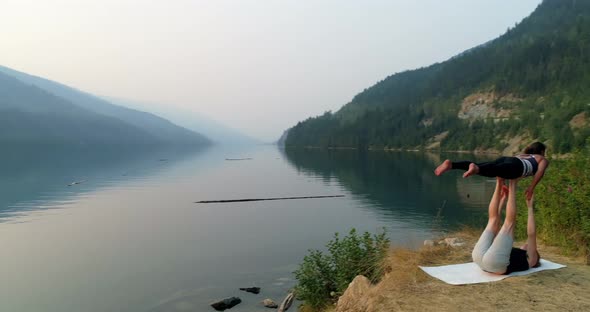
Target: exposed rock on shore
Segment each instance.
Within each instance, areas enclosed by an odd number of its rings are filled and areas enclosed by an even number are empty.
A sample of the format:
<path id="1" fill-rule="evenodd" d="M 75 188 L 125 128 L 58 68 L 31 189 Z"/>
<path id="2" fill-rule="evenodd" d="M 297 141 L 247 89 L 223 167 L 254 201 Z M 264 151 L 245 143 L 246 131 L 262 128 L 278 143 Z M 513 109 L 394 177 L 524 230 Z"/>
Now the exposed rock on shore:
<path id="1" fill-rule="evenodd" d="M 260 287 L 249 287 L 245 288 L 239 288 L 240 290 L 248 292 L 255 294 L 259 294 L 260 292 Z"/>
<path id="2" fill-rule="evenodd" d="M 272 299 L 266 298 L 268 299 L 264 299 L 262 302 L 263 305 L 268 308 L 276 308 L 278 307 L 277 303 L 275 303 Z"/>
<path id="3" fill-rule="evenodd" d="M 241 302 L 241 299 L 238 297 L 231 297 L 212 303 L 211 305 L 215 310 L 219 311 L 223 311 L 227 309 L 230 309 Z"/>

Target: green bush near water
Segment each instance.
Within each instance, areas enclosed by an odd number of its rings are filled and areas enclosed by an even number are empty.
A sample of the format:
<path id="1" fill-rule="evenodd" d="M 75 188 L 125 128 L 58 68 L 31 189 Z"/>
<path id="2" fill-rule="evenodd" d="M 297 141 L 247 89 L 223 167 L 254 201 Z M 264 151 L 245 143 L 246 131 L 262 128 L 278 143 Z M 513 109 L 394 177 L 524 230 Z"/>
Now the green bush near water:
<path id="1" fill-rule="evenodd" d="M 571 157 L 561 160 L 551 160 L 548 168 L 543 179 L 535 189 L 535 216 L 537 236 L 543 242 L 561 247 L 574 254 L 583 254 L 588 255 L 590 251 L 590 143 L 586 148 L 573 153 Z M 521 192 L 518 197 L 518 203 L 519 211 L 517 215 L 517 225 L 516 234 L 518 239 L 526 239 L 526 227 L 527 221 L 526 204 L 524 200 L 524 191 L 531 179 L 526 179 L 519 188 Z"/>
<path id="2" fill-rule="evenodd" d="M 357 234 L 356 230 L 352 229 L 347 236 L 341 238 L 337 232 L 326 246 L 329 253 L 325 254 L 318 250 L 311 250 L 304 258 L 298 269 L 294 272 L 298 283 L 295 290 L 298 299 L 303 301 L 312 308 L 318 309 L 337 299 L 346 289 L 349 283 L 358 275 L 363 275 L 372 281 L 377 282 L 382 275 L 382 264 L 387 254 L 390 242 L 385 231 L 379 234 L 372 235 L 366 231 L 363 235 Z"/>

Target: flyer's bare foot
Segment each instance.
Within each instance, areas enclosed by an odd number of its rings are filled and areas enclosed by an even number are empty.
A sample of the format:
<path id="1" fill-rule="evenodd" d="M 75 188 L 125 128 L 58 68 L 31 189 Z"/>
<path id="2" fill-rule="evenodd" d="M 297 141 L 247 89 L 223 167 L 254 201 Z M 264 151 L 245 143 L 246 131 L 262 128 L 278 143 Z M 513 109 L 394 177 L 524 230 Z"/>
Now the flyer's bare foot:
<path id="1" fill-rule="evenodd" d="M 471 163 L 469 166 L 469 168 L 463 175 L 464 178 L 466 178 L 470 176 L 478 173 L 479 172 L 479 168 L 478 167 L 475 163 Z"/>
<path id="2" fill-rule="evenodd" d="M 504 185 L 502 185 L 502 196 L 506 196 L 507 197 L 509 193 L 509 189 L 508 186 Z"/>
<path id="3" fill-rule="evenodd" d="M 452 169 L 452 163 L 449 159 L 446 160 L 436 168 L 434 172 L 436 176 L 439 176 L 445 172 L 451 169 Z"/>

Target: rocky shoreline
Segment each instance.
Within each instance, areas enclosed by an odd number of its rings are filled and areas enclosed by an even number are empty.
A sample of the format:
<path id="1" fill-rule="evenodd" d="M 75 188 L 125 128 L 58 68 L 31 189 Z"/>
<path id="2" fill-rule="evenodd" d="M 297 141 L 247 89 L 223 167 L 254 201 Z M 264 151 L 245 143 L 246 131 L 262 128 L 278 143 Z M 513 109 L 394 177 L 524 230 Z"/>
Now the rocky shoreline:
<path id="1" fill-rule="evenodd" d="M 288 310 L 291 306 L 294 300 L 294 293 L 290 291 L 283 300 L 279 306 L 273 299 L 267 298 L 261 301 L 260 304 L 267 308 L 277 309 L 278 312 L 283 312 Z M 242 302 L 241 298 L 233 296 L 212 302 L 210 306 L 217 311 L 223 311 L 234 307 Z M 261 292 L 261 287 L 245 287 L 238 290 L 240 290 L 257 295 Z"/>

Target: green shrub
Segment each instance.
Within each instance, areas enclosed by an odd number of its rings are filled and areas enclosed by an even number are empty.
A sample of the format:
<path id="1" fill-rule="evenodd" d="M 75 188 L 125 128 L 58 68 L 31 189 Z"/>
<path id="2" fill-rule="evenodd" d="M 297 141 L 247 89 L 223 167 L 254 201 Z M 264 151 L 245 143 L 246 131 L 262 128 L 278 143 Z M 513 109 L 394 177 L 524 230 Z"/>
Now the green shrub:
<path id="1" fill-rule="evenodd" d="M 544 242 L 562 247 L 573 253 L 580 254 L 588 254 L 590 250 L 590 148 L 573 153 L 570 158 L 562 160 L 552 160 L 543 179 L 535 189 L 535 216 L 537 235 Z M 524 199 L 524 194 L 519 194 L 518 199 L 519 212 L 517 216 L 517 237 L 522 239 L 526 238 L 526 205 Z M 528 186 L 524 183 L 519 189 L 523 190 Z"/>
<path id="2" fill-rule="evenodd" d="M 375 283 L 382 275 L 382 263 L 386 256 L 390 241 L 386 236 L 385 230 L 379 234 L 372 235 L 366 231 L 361 237 L 353 228 L 347 236 L 341 238 L 338 233 L 326 244 L 328 255 L 318 250 L 311 250 L 304 258 L 298 269 L 294 272 L 297 280 L 296 293 L 299 300 L 303 300 L 308 305 L 316 309 L 320 308 L 333 301 L 344 292 L 350 282 L 358 275 L 364 275 Z"/>

